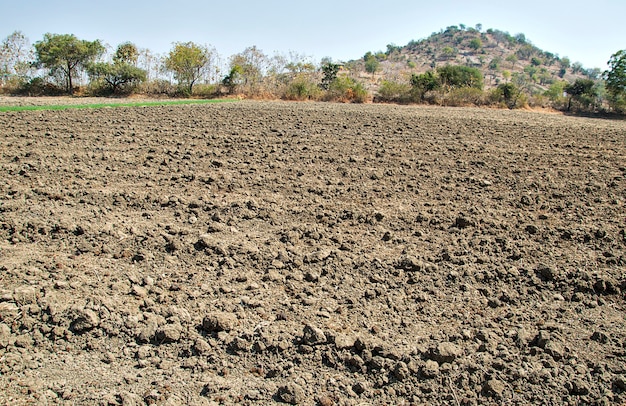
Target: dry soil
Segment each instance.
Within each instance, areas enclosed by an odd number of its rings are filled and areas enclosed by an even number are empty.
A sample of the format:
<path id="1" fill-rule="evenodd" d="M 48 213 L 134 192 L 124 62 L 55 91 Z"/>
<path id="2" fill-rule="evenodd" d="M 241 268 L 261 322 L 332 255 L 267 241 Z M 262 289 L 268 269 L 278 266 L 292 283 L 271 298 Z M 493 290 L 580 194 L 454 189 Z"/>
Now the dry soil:
<path id="1" fill-rule="evenodd" d="M 224 104 L 0 113 L 0 404 L 272 404 L 278 402 L 309 405 L 452 404 L 623 404 L 626 400 L 626 122 L 514 111 L 396 106 L 266 102 L 238 102 Z"/>

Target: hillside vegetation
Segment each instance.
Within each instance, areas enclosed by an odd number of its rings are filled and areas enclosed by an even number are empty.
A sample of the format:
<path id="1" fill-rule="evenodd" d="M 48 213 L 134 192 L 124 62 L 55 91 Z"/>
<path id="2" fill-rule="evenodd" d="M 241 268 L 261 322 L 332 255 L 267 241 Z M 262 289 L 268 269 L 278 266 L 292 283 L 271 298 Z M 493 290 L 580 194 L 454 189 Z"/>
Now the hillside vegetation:
<path id="1" fill-rule="evenodd" d="M 220 58 L 215 47 L 189 42 L 175 42 L 169 54 L 159 55 L 128 42 L 119 45 L 113 54 L 99 41 L 83 41 L 70 34 L 47 34 L 32 46 L 22 33 L 16 32 L 4 40 L 0 48 L 0 93 L 34 95 L 66 93 L 91 96 L 140 94 L 151 95 L 210 97 L 233 95 L 249 98 L 357 102 L 370 101 L 448 105 L 485 105 L 515 108 L 530 106 L 549 107 L 571 111 L 623 111 L 626 104 L 626 53 L 619 51 L 611 57 L 612 65 L 609 71 L 603 72 L 598 68 L 586 68 L 580 63 L 538 48 L 522 34 L 513 35 L 497 29 L 483 30 L 480 24 L 470 28 L 462 24 L 443 29 L 424 39 L 414 40 L 403 46 L 389 44 L 385 51 L 368 51 L 361 59 L 344 62 L 325 58 L 318 63 L 298 53 L 268 55 L 254 45 L 228 58 Z M 607 87 L 605 78 L 611 78 Z"/>

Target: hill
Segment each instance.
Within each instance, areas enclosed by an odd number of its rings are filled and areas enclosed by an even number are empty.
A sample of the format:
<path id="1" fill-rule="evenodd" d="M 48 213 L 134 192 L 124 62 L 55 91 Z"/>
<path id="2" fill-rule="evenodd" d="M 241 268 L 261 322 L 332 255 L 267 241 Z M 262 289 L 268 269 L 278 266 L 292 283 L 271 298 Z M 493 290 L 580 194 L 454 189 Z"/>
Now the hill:
<path id="1" fill-rule="evenodd" d="M 522 34 L 511 35 L 507 32 L 495 29 L 482 30 L 480 25 L 474 28 L 461 26 L 448 26 L 445 30 L 434 33 L 427 38 L 410 42 L 403 46 L 387 45 L 387 51 L 369 52 L 361 59 L 347 62 L 345 66 L 350 70 L 359 72 L 360 77 L 367 80 L 371 91 L 383 80 L 400 80 L 446 65 L 461 65 L 477 68 L 483 73 L 485 88 L 489 89 L 509 80 L 516 75 L 525 80 L 531 93 L 546 90 L 553 83 L 564 80 L 570 82 L 583 77 L 598 79 L 601 73 L 599 69 L 586 69 L 578 62 L 573 63 L 566 57 L 561 57 L 557 54 L 539 49 Z"/>

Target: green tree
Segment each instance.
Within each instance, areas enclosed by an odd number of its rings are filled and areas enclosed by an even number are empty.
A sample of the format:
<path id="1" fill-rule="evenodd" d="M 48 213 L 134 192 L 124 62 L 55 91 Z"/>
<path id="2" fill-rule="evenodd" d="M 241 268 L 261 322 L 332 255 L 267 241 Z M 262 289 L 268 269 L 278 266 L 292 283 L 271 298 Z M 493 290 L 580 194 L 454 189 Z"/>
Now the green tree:
<path id="1" fill-rule="evenodd" d="M 376 56 L 371 53 L 372 52 L 367 52 L 364 57 L 365 66 L 365 70 L 373 75 L 374 75 L 379 68 L 380 67 L 380 63 L 376 57 Z"/>
<path id="2" fill-rule="evenodd" d="M 337 80 L 337 76 L 340 68 L 339 64 L 332 63 L 331 61 L 327 61 L 322 64 L 321 68 L 323 76 L 320 87 L 325 90 L 329 90 L 332 84 Z"/>
<path id="3" fill-rule="evenodd" d="M 234 93 L 237 87 L 243 84 L 243 68 L 239 65 L 235 65 L 231 67 L 228 75 L 223 79 L 222 84 L 227 88 L 229 93 L 232 94 Z"/>
<path id="4" fill-rule="evenodd" d="M 492 70 L 496 71 L 500 69 L 500 65 L 502 62 L 502 61 L 501 57 L 497 56 L 495 56 L 490 62 L 488 66 L 490 70 Z"/>
<path id="5" fill-rule="evenodd" d="M 456 50 L 453 48 L 449 46 L 443 47 L 441 51 L 445 59 L 449 59 L 455 56 L 456 54 Z"/>
<path id="6" fill-rule="evenodd" d="M 137 64 L 139 56 L 139 51 L 135 44 L 130 42 L 126 42 L 119 45 L 114 56 L 113 57 L 113 61 L 117 63 L 125 63 L 133 65 Z"/>
<path id="7" fill-rule="evenodd" d="M 505 60 L 511 63 L 511 68 L 513 69 L 518 60 L 518 58 L 516 54 L 511 54 L 507 56 Z"/>
<path id="8" fill-rule="evenodd" d="M 254 94 L 260 91 L 260 87 L 263 81 L 264 75 L 267 70 L 268 62 L 268 57 L 259 49 L 255 46 L 246 48 L 242 53 L 231 56 L 230 63 L 231 72 L 236 71 L 238 75 L 238 86 L 244 87 L 246 92 Z"/>
<path id="9" fill-rule="evenodd" d="M 139 68 L 135 65 L 138 58 L 138 54 L 136 46 L 129 42 L 127 42 L 119 45 L 113 59 L 113 63 L 106 63 L 102 62 L 89 64 L 87 70 L 92 80 L 100 80 L 105 83 L 105 88 L 111 93 L 116 93 L 123 88 L 131 88 L 147 79 L 147 72 Z"/>
<path id="10" fill-rule="evenodd" d="M 544 95 L 548 97 L 551 102 L 552 102 L 553 106 L 558 104 L 559 106 L 564 105 L 564 99 L 565 87 L 569 84 L 565 81 L 557 81 L 552 83 L 549 88 L 545 91 Z"/>
<path id="11" fill-rule="evenodd" d="M 440 83 L 444 88 L 455 88 L 470 87 L 478 89 L 482 89 L 483 85 L 483 77 L 481 71 L 475 68 L 459 65 L 447 65 L 436 69 L 439 77 Z"/>
<path id="12" fill-rule="evenodd" d="M 610 60 L 608 62 L 609 69 L 604 74 L 606 84 L 606 88 L 609 95 L 609 100 L 613 108 L 620 111 L 626 108 L 626 50 L 620 50 L 611 56 Z"/>
<path id="13" fill-rule="evenodd" d="M 474 38 L 470 41 L 469 46 L 469 47 L 475 51 L 479 50 L 483 45 L 481 40 L 478 38 Z"/>
<path id="14" fill-rule="evenodd" d="M 596 91 L 594 87 L 595 83 L 593 80 L 587 79 L 575 79 L 577 80 L 573 83 L 566 85 L 564 89 L 569 97 L 567 111 L 570 111 L 572 104 L 572 100 L 575 100 L 585 108 L 589 107 L 593 102 L 596 95 Z"/>
<path id="15" fill-rule="evenodd" d="M 413 74 L 410 81 L 413 91 L 415 98 L 420 101 L 424 101 L 426 93 L 430 91 L 437 90 L 440 86 L 439 78 L 436 75 L 434 71 L 428 71 L 422 74 Z"/>
<path id="16" fill-rule="evenodd" d="M 187 93 L 191 94 L 193 90 L 193 86 L 197 81 L 208 73 L 211 67 L 213 53 L 208 47 L 196 44 L 192 42 L 179 42 L 174 44 L 173 48 L 165 59 L 165 68 L 169 71 L 173 72 L 180 86 L 182 86 Z"/>
<path id="17" fill-rule="evenodd" d="M 133 87 L 137 84 L 146 80 L 147 75 L 146 71 L 130 64 L 126 63 L 94 63 L 87 68 L 87 70 L 92 79 L 102 79 L 111 93 L 116 93 L 121 89 L 127 87 Z"/>
<path id="18" fill-rule="evenodd" d="M 69 94 L 73 94 L 73 78 L 79 74 L 80 70 L 85 68 L 88 64 L 94 61 L 105 52 L 105 48 L 99 40 L 92 41 L 80 40 L 72 34 L 54 34 L 46 33 L 43 40 L 35 43 L 35 48 L 37 56 L 36 66 L 42 66 L 50 70 L 50 74 L 53 75 L 60 73 L 65 80 L 66 90 Z"/>
<path id="19" fill-rule="evenodd" d="M 497 86 L 497 91 L 498 95 L 501 100 L 506 104 L 509 109 L 513 109 L 518 106 L 518 101 L 523 92 L 513 83 L 504 83 Z"/>

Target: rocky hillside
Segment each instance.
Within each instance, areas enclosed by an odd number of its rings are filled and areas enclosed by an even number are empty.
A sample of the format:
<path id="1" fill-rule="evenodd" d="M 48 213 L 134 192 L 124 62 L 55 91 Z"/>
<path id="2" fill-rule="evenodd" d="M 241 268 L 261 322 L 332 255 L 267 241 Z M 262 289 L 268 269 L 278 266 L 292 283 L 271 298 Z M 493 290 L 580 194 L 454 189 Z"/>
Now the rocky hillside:
<path id="1" fill-rule="evenodd" d="M 403 46 L 388 45 L 387 50 L 374 53 L 368 52 L 364 58 L 346 63 L 347 68 L 358 71 L 361 78 L 373 85 L 383 80 L 402 80 L 414 73 L 420 73 L 446 65 L 464 65 L 477 68 L 482 71 L 487 89 L 509 80 L 516 75 L 522 75 L 532 89 L 539 91 L 546 89 L 553 83 L 560 80 L 572 81 L 583 77 L 598 78 L 601 73 L 599 69 L 586 69 L 580 63 L 571 61 L 566 57 L 561 57 L 557 54 L 541 50 L 526 39 L 524 34 L 511 35 L 506 32 L 494 29 L 482 30 L 479 24 L 476 28 L 468 28 L 462 25 L 448 27 L 444 30 L 434 33 L 426 39 L 412 41 Z M 377 69 L 371 74 L 373 65 Z M 368 70 L 368 59 L 371 64 Z"/>

